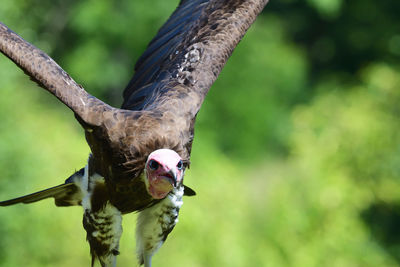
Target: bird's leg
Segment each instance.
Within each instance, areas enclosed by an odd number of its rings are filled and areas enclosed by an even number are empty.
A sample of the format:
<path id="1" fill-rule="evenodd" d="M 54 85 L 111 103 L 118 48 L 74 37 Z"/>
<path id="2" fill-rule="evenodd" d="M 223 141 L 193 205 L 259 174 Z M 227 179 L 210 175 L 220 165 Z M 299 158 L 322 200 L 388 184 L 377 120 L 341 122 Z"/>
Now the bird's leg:
<path id="1" fill-rule="evenodd" d="M 96 212 L 85 210 L 83 221 L 83 225 L 87 232 L 87 239 L 89 243 L 93 262 L 98 259 L 102 267 L 112 267 L 116 266 L 116 257 L 118 254 L 119 242 L 122 232 L 122 215 L 116 208 L 109 203 L 108 202 L 104 208 Z"/>
<path id="2" fill-rule="evenodd" d="M 139 264 L 144 264 L 145 267 L 151 267 L 151 259 L 154 254 L 162 245 L 170 232 L 171 232 L 178 221 L 178 216 L 179 210 L 182 204 L 183 189 L 183 185 L 177 187 L 162 200 L 158 203 L 140 212 L 138 216 L 136 234 L 137 243 L 136 245 Z"/>
<path id="3" fill-rule="evenodd" d="M 122 232 L 122 214 L 118 209 L 109 202 L 108 193 L 103 177 L 95 173 L 88 177 L 89 176 L 84 175 L 82 185 L 84 197 L 82 201 L 82 205 L 84 209 L 83 225 L 87 233 L 87 239 L 89 243 L 92 257 L 92 267 L 97 259 L 99 261 L 102 267 L 116 267 L 116 257 L 118 254 L 119 242 Z M 88 173 L 86 170 L 84 174 Z"/>
<path id="4" fill-rule="evenodd" d="M 144 253 L 143 258 L 144 256 L 144 267 L 151 267 L 151 263 L 152 253 Z"/>

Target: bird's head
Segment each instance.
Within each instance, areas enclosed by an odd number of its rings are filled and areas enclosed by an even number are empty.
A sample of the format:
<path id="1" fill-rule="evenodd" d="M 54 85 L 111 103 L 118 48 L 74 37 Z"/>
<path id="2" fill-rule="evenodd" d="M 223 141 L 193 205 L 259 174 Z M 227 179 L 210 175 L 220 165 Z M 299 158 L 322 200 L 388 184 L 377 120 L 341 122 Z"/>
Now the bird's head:
<path id="1" fill-rule="evenodd" d="M 175 151 L 168 149 L 159 149 L 152 152 L 148 157 L 145 168 L 145 181 L 147 190 L 150 195 L 155 199 L 161 199 L 165 197 L 173 188 L 178 186 L 182 182 L 184 170 L 182 159 Z"/>

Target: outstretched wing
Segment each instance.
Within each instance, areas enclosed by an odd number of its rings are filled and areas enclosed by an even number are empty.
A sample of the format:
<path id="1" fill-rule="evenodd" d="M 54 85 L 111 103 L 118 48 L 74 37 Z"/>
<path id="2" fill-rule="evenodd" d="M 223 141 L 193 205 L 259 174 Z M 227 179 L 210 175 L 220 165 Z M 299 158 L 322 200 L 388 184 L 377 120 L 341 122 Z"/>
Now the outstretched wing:
<path id="1" fill-rule="evenodd" d="M 185 107 L 192 115 L 196 114 L 208 90 L 219 74 L 223 66 L 242 37 L 269 0 L 182 0 L 176 10 L 161 28 L 135 66 L 135 73 L 124 92 L 123 109 L 138 110 L 159 108 L 160 104 L 175 99 L 184 99 L 190 95 L 186 102 L 191 108 Z"/>
<path id="2" fill-rule="evenodd" d="M 42 87 L 54 95 L 75 113 L 81 121 L 93 125 L 99 125 L 101 122 L 101 113 L 112 108 L 89 94 L 78 84 L 52 59 L 45 53 L 23 39 L 0 22 L 0 51 L 9 58 L 28 75 Z"/>
<path id="3" fill-rule="evenodd" d="M 210 86 L 214 82 L 226 61 L 237 44 L 266 4 L 269 0 L 181 0 L 180 5 L 160 30 L 138 62 L 135 69 L 136 73 L 124 92 L 124 98 L 123 109 L 139 110 L 156 108 L 172 99 L 181 99 L 183 103 L 190 103 L 184 110 L 195 116 Z M 72 110 L 82 122 L 92 125 L 100 125 L 106 119 L 104 114 L 112 114 L 113 108 L 89 94 L 45 53 L 27 42 L 0 22 L 0 51 L 8 57 L 36 82 L 55 96 Z"/>

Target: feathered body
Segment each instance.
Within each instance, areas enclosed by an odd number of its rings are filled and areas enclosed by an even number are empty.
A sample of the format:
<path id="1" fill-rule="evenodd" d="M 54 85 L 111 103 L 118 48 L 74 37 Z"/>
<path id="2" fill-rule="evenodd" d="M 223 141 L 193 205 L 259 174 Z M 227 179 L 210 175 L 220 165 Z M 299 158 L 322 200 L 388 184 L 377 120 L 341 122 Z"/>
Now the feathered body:
<path id="1" fill-rule="evenodd" d="M 87 165 L 67 179 L 65 184 L 26 196 L 0 203 L 4 206 L 20 203 L 30 203 L 53 196 L 57 206 L 82 205 L 84 209 L 84 224 L 93 259 L 92 265 L 97 258 L 103 266 L 115 266 L 119 240 L 122 233 L 121 221 L 124 214 L 139 210 L 137 230 L 137 248 L 139 262 L 150 267 L 152 255 L 161 245 L 176 224 L 183 194 L 194 195 L 193 191 L 183 185 L 184 170 L 189 164 L 196 116 L 209 89 L 237 44 L 269 0 L 182 0 L 176 10 L 158 32 L 136 64 L 135 73 L 124 92 L 124 101 L 120 109 L 112 107 L 90 95 L 48 56 L 0 23 L 0 51 L 12 60 L 42 87 L 54 95 L 74 112 L 76 118 L 83 127 L 91 152 Z"/>

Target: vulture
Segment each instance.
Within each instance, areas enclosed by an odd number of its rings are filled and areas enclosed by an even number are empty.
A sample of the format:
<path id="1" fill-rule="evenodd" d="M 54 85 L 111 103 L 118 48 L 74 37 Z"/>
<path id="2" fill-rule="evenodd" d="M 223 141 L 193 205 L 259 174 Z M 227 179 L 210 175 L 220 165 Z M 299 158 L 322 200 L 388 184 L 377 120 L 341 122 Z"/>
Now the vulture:
<path id="1" fill-rule="evenodd" d="M 135 73 L 123 92 L 123 103 L 121 108 L 115 108 L 90 95 L 45 53 L 24 40 L 0 22 L 0 50 L 40 86 L 52 94 L 73 111 L 76 119 L 83 128 L 91 153 L 84 167 L 70 176 L 63 184 L 35 193 L 9 200 L 0 202 L 0 206 L 7 206 L 19 203 L 30 203 L 53 197 L 57 206 L 81 205 L 83 209 L 83 225 L 86 232 L 92 258 L 92 267 L 97 260 L 103 267 L 116 266 L 116 257 L 119 253 L 119 242 L 122 232 L 122 214 L 138 212 L 136 231 L 137 254 L 139 265 L 150 266 L 152 257 L 161 246 L 176 224 L 184 195 L 195 195 L 194 191 L 183 184 L 185 170 L 189 165 L 196 116 L 208 91 L 236 46 L 269 0 L 181 0 L 178 6 L 150 43 L 135 65 Z"/>

